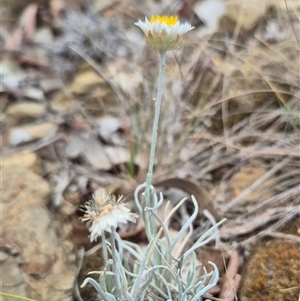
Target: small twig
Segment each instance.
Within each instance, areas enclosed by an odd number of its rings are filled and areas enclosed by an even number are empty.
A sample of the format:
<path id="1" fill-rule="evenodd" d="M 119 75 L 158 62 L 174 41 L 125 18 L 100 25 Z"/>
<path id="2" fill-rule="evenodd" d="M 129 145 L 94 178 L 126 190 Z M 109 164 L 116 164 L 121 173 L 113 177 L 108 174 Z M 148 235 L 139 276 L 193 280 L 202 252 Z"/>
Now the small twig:
<path id="1" fill-rule="evenodd" d="M 289 222 L 293 220 L 296 216 L 300 214 L 300 207 L 298 206 L 296 206 L 287 211 L 288 212 L 284 217 L 274 224 L 268 229 L 266 230 L 270 230 L 274 231 L 282 227 L 288 223 Z"/>
<path id="2" fill-rule="evenodd" d="M 298 185 L 294 187 L 293 187 L 290 189 L 276 195 L 275 195 L 267 200 L 263 201 L 265 202 L 260 203 L 256 206 L 250 211 L 245 214 L 244 217 L 250 216 L 254 214 L 256 212 L 261 212 L 265 210 L 270 207 L 275 207 L 275 203 L 277 207 L 278 206 L 282 203 L 291 198 L 297 196 L 299 196 L 300 188 L 300 186 Z"/>
<path id="3" fill-rule="evenodd" d="M 261 228 L 269 223 L 278 220 L 280 224 L 284 218 L 296 210 L 297 210 L 298 206 L 294 207 L 282 207 L 270 208 L 266 210 L 261 214 L 256 216 L 252 216 L 248 218 L 245 218 L 242 216 L 232 222 L 228 222 L 221 230 L 221 235 L 223 239 L 229 239 L 233 237 L 244 235 Z M 245 240 L 247 241 L 252 239 L 252 237 Z M 276 229 L 271 229 L 274 230 Z"/>
<path id="4" fill-rule="evenodd" d="M 241 193 L 238 197 L 234 198 L 231 202 L 226 205 L 224 209 L 227 211 L 238 204 L 240 202 L 259 187 L 265 182 L 278 171 L 284 167 L 291 159 L 292 158 L 288 157 L 281 162 L 277 164 L 261 177 L 257 180 L 249 187 Z"/>
<path id="5" fill-rule="evenodd" d="M 274 231 L 283 226 L 293 219 L 298 213 L 299 215 L 299 206 L 296 206 L 290 209 L 286 210 L 282 212 L 283 216 L 280 220 L 267 229 L 267 233 L 273 233 L 270 231 Z M 244 246 L 250 243 L 254 243 L 261 237 L 260 234 L 265 231 L 263 231 L 239 243 L 243 246 Z M 284 234 L 285 237 L 288 234 Z M 273 210 L 275 209 L 274 207 Z"/>

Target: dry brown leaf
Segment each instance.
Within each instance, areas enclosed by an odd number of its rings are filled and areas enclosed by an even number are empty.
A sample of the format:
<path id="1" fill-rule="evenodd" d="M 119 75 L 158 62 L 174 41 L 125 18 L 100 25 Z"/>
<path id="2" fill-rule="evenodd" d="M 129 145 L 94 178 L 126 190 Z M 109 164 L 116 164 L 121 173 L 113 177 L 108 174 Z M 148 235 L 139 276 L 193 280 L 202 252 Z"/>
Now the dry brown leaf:
<path id="1" fill-rule="evenodd" d="M 5 42 L 5 49 L 11 51 L 18 50 L 22 42 L 23 38 L 23 33 L 21 28 L 16 28 L 18 29 L 15 29 L 8 39 Z"/>
<path id="2" fill-rule="evenodd" d="M 2 86 L 1 84 L 0 91 L 3 92 L 9 92 L 14 93 L 17 95 L 21 94 L 19 87 L 27 77 L 26 74 L 20 67 L 17 63 L 16 60 L 7 59 L 3 59 L 0 64 L 1 68 L 1 80 Z"/>
<path id="3" fill-rule="evenodd" d="M 192 181 L 184 179 L 178 178 L 171 178 L 159 182 L 153 185 L 157 187 L 159 186 L 167 188 L 174 188 L 182 190 L 190 196 L 193 195 L 196 199 L 198 203 L 199 207 L 199 214 L 201 215 L 204 209 L 208 210 L 214 217 L 216 221 L 220 221 L 220 216 L 214 208 L 210 199 L 206 191 L 198 184 Z"/>
<path id="4" fill-rule="evenodd" d="M 222 20 L 222 24 L 225 25 L 228 30 L 233 34 L 237 26 L 242 30 L 249 31 L 253 29 L 258 23 L 260 19 L 266 12 L 271 5 L 271 0 L 254 0 L 250 1 L 238 0 L 226 0 L 226 11 Z"/>
<path id="5" fill-rule="evenodd" d="M 113 166 L 128 163 L 131 161 L 130 154 L 128 148 L 116 146 L 103 146 L 96 135 L 92 134 L 84 133 L 78 133 L 69 135 L 67 144 L 65 149 L 67 157 L 75 159 L 80 156 L 84 156 L 94 169 L 105 170 L 110 170 Z M 141 168 L 145 168 L 145 159 L 140 155 L 135 156 L 135 163 Z"/>
<path id="6" fill-rule="evenodd" d="M 53 207 L 57 207 L 61 205 L 64 199 L 63 194 L 63 193 L 71 181 L 73 176 L 71 172 L 65 167 L 64 167 L 55 175 L 53 180 L 54 180 L 55 185 L 53 193 L 53 197 L 52 202 Z"/>
<path id="7" fill-rule="evenodd" d="M 124 124 L 121 120 L 115 117 L 107 115 L 106 115 L 96 120 L 98 121 L 96 121 L 99 136 L 107 143 L 109 144 L 121 146 L 125 146 L 127 142 L 125 138 L 125 137 L 122 136 L 122 133 L 126 133 L 128 129 L 128 126 Z"/>
<path id="8" fill-rule="evenodd" d="M 130 161 L 130 153 L 128 149 L 123 147 L 108 146 L 106 147 L 105 148 L 105 152 L 110 161 L 113 165 L 117 165 L 126 163 Z"/>
<path id="9" fill-rule="evenodd" d="M 56 20 L 60 18 L 61 13 L 65 7 L 65 3 L 64 0 L 51 0 L 49 4 L 50 10 L 52 15 L 55 20 L 56 18 Z"/>
<path id="10" fill-rule="evenodd" d="M 21 91 L 24 97 L 34 100 L 36 100 L 40 101 L 44 99 L 45 98 L 44 95 L 43 91 L 39 88 L 37 88 L 33 86 L 25 86 Z"/>
<path id="11" fill-rule="evenodd" d="M 56 131 L 57 129 L 57 125 L 53 123 L 45 122 L 46 123 L 34 124 L 27 124 L 26 126 L 13 128 L 10 130 L 9 137 L 10 144 L 15 146 L 20 144 L 42 138 Z"/>
<path id="12" fill-rule="evenodd" d="M 8 107 L 7 112 L 7 114 L 13 118 L 14 118 L 14 122 L 18 122 L 25 118 L 36 119 L 45 115 L 46 113 L 46 109 L 44 105 L 39 103 L 31 102 L 24 101 L 24 102 L 14 104 Z"/>
<path id="13" fill-rule="evenodd" d="M 204 273 L 203 266 L 209 274 L 209 272 L 213 271 L 213 268 L 211 264 L 209 264 L 209 261 L 213 262 L 217 265 L 219 273 L 220 273 L 221 277 L 225 271 L 224 262 L 225 264 L 228 258 L 228 254 L 224 251 L 219 249 L 212 249 L 210 248 L 206 250 L 204 249 L 199 250 L 198 258 L 201 263 L 200 275 L 201 277 Z"/>
<path id="14" fill-rule="evenodd" d="M 23 12 L 20 21 L 20 26 L 23 30 L 25 35 L 25 38 L 30 41 L 33 40 L 35 34 L 36 28 L 36 20 L 38 8 L 38 5 L 33 3 L 27 6 L 27 7 Z"/>
<path id="15" fill-rule="evenodd" d="M 80 133 L 74 133 L 69 135 L 67 144 L 65 149 L 67 157 L 75 159 L 81 156 L 85 157 L 86 159 L 94 169 L 107 170 L 111 169 L 112 165 L 110 161 L 105 152 L 105 149 L 95 135 L 88 133 L 78 132 Z"/>
<path id="16" fill-rule="evenodd" d="M 195 4 L 194 11 L 198 18 L 205 24 L 209 31 L 211 33 L 215 32 L 218 28 L 219 26 L 219 22 L 221 18 L 224 14 L 226 9 L 226 4 L 224 0 L 207 0 L 205 1 L 199 1 Z"/>
<path id="17" fill-rule="evenodd" d="M 117 3 L 121 1 L 118 0 L 95 0 L 93 5 L 95 10 L 100 12 L 104 11 L 109 8 L 113 5 L 117 4 Z"/>
<path id="18" fill-rule="evenodd" d="M 83 150 L 82 148 L 83 155 L 94 169 L 105 170 L 109 170 L 113 167 L 113 163 L 111 162 L 109 157 L 108 157 L 104 147 L 103 146 L 98 140 L 98 139 L 92 136 L 90 137 L 84 141 Z"/>
<path id="19" fill-rule="evenodd" d="M 50 104 L 50 106 L 53 111 L 60 112 L 73 111 L 77 108 L 78 108 L 79 101 L 78 100 L 71 97 L 67 97 L 66 93 L 63 91 L 58 91 L 60 92 L 56 93 L 52 100 Z"/>
<path id="20" fill-rule="evenodd" d="M 65 151 L 67 158 L 72 159 L 78 158 L 81 154 L 83 149 L 83 146 L 84 142 L 80 134 L 69 134 L 67 140 L 67 144 L 65 148 Z"/>
<path id="21" fill-rule="evenodd" d="M 96 72 L 92 70 L 87 70 L 77 74 L 70 85 L 68 89 L 70 93 L 73 93 L 78 95 L 82 94 L 89 93 L 92 88 L 98 85 L 101 86 L 106 85 L 106 83 L 102 77 Z"/>
<path id="22" fill-rule="evenodd" d="M 108 65 L 108 68 L 109 72 L 112 76 L 115 83 L 121 90 L 130 95 L 135 92 L 137 88 L 143 81 L 144 80 L 142 74 L 143 74 L 142 70 L 137 67 L 131 69 L 125 64 L 129 64 L 126 61 L 124 62 L 119 63 L 121 64 L 112 63 Z"/>
<path id="23" fill-rule="evenodd" d="M 234 250 L 231 254 L 230 258 L 229 263 L 226 269 L 226 272 L 223 277 L 223 282 L 219 298 L 230 301 L 234 301 L 236 295 L 238 290 L 241 278 L 240 274 L 238 274 L 239 267 L 241 266 L 243 259 L 242 261 L 242 257 L 239 253 L 238 250 Z"/>
<path id="24" fill-rule="evenodd" d="M 133 160 L 136 165 L 141 169 L 144 170 L 147 166 L 147 158 L 143 154 L 139 153 L 133 158 L 131 158 L 130 152 L 128 148 L 127 148 L 116 146 L 113 147 L 109 146 L 105 147 L 105 151 L 112 164 L 115 165 L 130 163 Z"/>

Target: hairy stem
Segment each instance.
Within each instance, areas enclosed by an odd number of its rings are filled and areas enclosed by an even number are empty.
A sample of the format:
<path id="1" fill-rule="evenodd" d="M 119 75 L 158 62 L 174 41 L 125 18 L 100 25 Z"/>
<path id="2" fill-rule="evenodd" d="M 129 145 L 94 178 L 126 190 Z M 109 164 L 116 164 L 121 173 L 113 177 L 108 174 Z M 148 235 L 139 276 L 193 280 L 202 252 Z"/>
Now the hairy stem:
<path id="1" fill-rule="evenodd" d="M 164 80 L 165 71 L 166 51 L 160 53 L 160 62 L 159 69 L 158 86 L 156 102 L 155 109 L 155 115 L 153 124 L 152 137 L 151 143 L 150 156 L 148 170 L 146 181 L 145 195 L 144 197 L 143 208 L 148 207 L 153 207 L 154 204 L 150 204 L 151 192 L 151 183 L 153 174 L 153 170 L 155 155 L 158 131 L 158 127 L 160 114 L 162 99 Z M 151 225 L 154 231 L 155 221 L 153 225 L 149 224 Z M 147 238 L 150 239 L 150 237 Z"/>
<path id="2" fill-rule="evenodd" d="M 120 297 L 122 301 L 124 298 L 122 289 L 121 284 L 120 277 L 120 273 L 118 269 L 118 267 L 119 261 L 117 257 L 117 253 L 115 241 L 115 233 L 116 229 L 114 228 L 112 228 L 111 235 L 110 234 L 111 244 L 112 254 L 113 262 L 113 266 L 112 264 L 114 276 L 119 297 Z"/>

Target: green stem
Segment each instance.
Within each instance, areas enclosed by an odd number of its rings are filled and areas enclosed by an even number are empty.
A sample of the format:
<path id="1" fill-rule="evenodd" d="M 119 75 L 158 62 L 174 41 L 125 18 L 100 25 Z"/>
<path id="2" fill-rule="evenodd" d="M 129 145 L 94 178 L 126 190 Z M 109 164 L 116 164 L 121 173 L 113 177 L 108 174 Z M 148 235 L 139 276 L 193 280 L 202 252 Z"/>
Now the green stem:
<path id="1" fill-rule="evenodd" d="M 153 172 L 153 168 L 154 164 L 155 154 L 157 139 L 158 126 L 162 100 L 163 89 L 165 69 L 166 54 L 165 50 L 164 52 L 160 52 L 160 64 L 159 71 L 158 86 L 156 103 L 155 108 L 155 114 L 152 133 L 152 139 L 151 144 L 150 157 L 148 171 L 146 181 L 145 198 L 145 202 L 144 206 L 150 207 L 150 190 Z"/>

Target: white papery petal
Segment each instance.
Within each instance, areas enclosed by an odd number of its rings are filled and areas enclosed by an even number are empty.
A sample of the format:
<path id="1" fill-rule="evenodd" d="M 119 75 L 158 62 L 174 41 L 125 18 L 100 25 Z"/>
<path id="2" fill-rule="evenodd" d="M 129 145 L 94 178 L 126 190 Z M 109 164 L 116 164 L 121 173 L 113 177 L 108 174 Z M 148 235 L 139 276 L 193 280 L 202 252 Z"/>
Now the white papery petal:
<path id="1" fill-rule="evenodd" d="M 121 196 L 117 201 L 114 196 L 108 195 L 99 196 L 95 195 L 92 200 L 88 201 L 85 205 L 84 215 L 82 221 L 87 222 L 87 225 L 90 232 L 90 241 L 98 240 L 97 239 L 104 231 L 111 232 L 113 228 L 117 228 L 121 224 L 127 224 L 128 221 L 135 222 L 138 217 L 138 215 L 131 212 L 129 208 L 127 208 L 123 202 Z"/>
<path id="2" fill-rule="evenodd" d="M 147 34 L 148 34 L 148 33 L 150 29 L 148 25 L 145 23 L 140 21 L 134 24 L 138 26 L 139 26 L 144 33 Z"/>
<path id="3" fill-rule="evenodd" d="M 187 22 L 181 25 L 179 21 L 172 25 L 167 25 L 166 21 L 161 23 L 158 19 L 155 23 L 150 23 L 146 16 L 144 23 L 140 19 L 135 25 L 139 26 L 145 35 L 146 43 L 155 49 L 159 51 L 164 51 L 172 49 L 176 49 L 181 43 L 183 35 L 194 28 Z"/>

